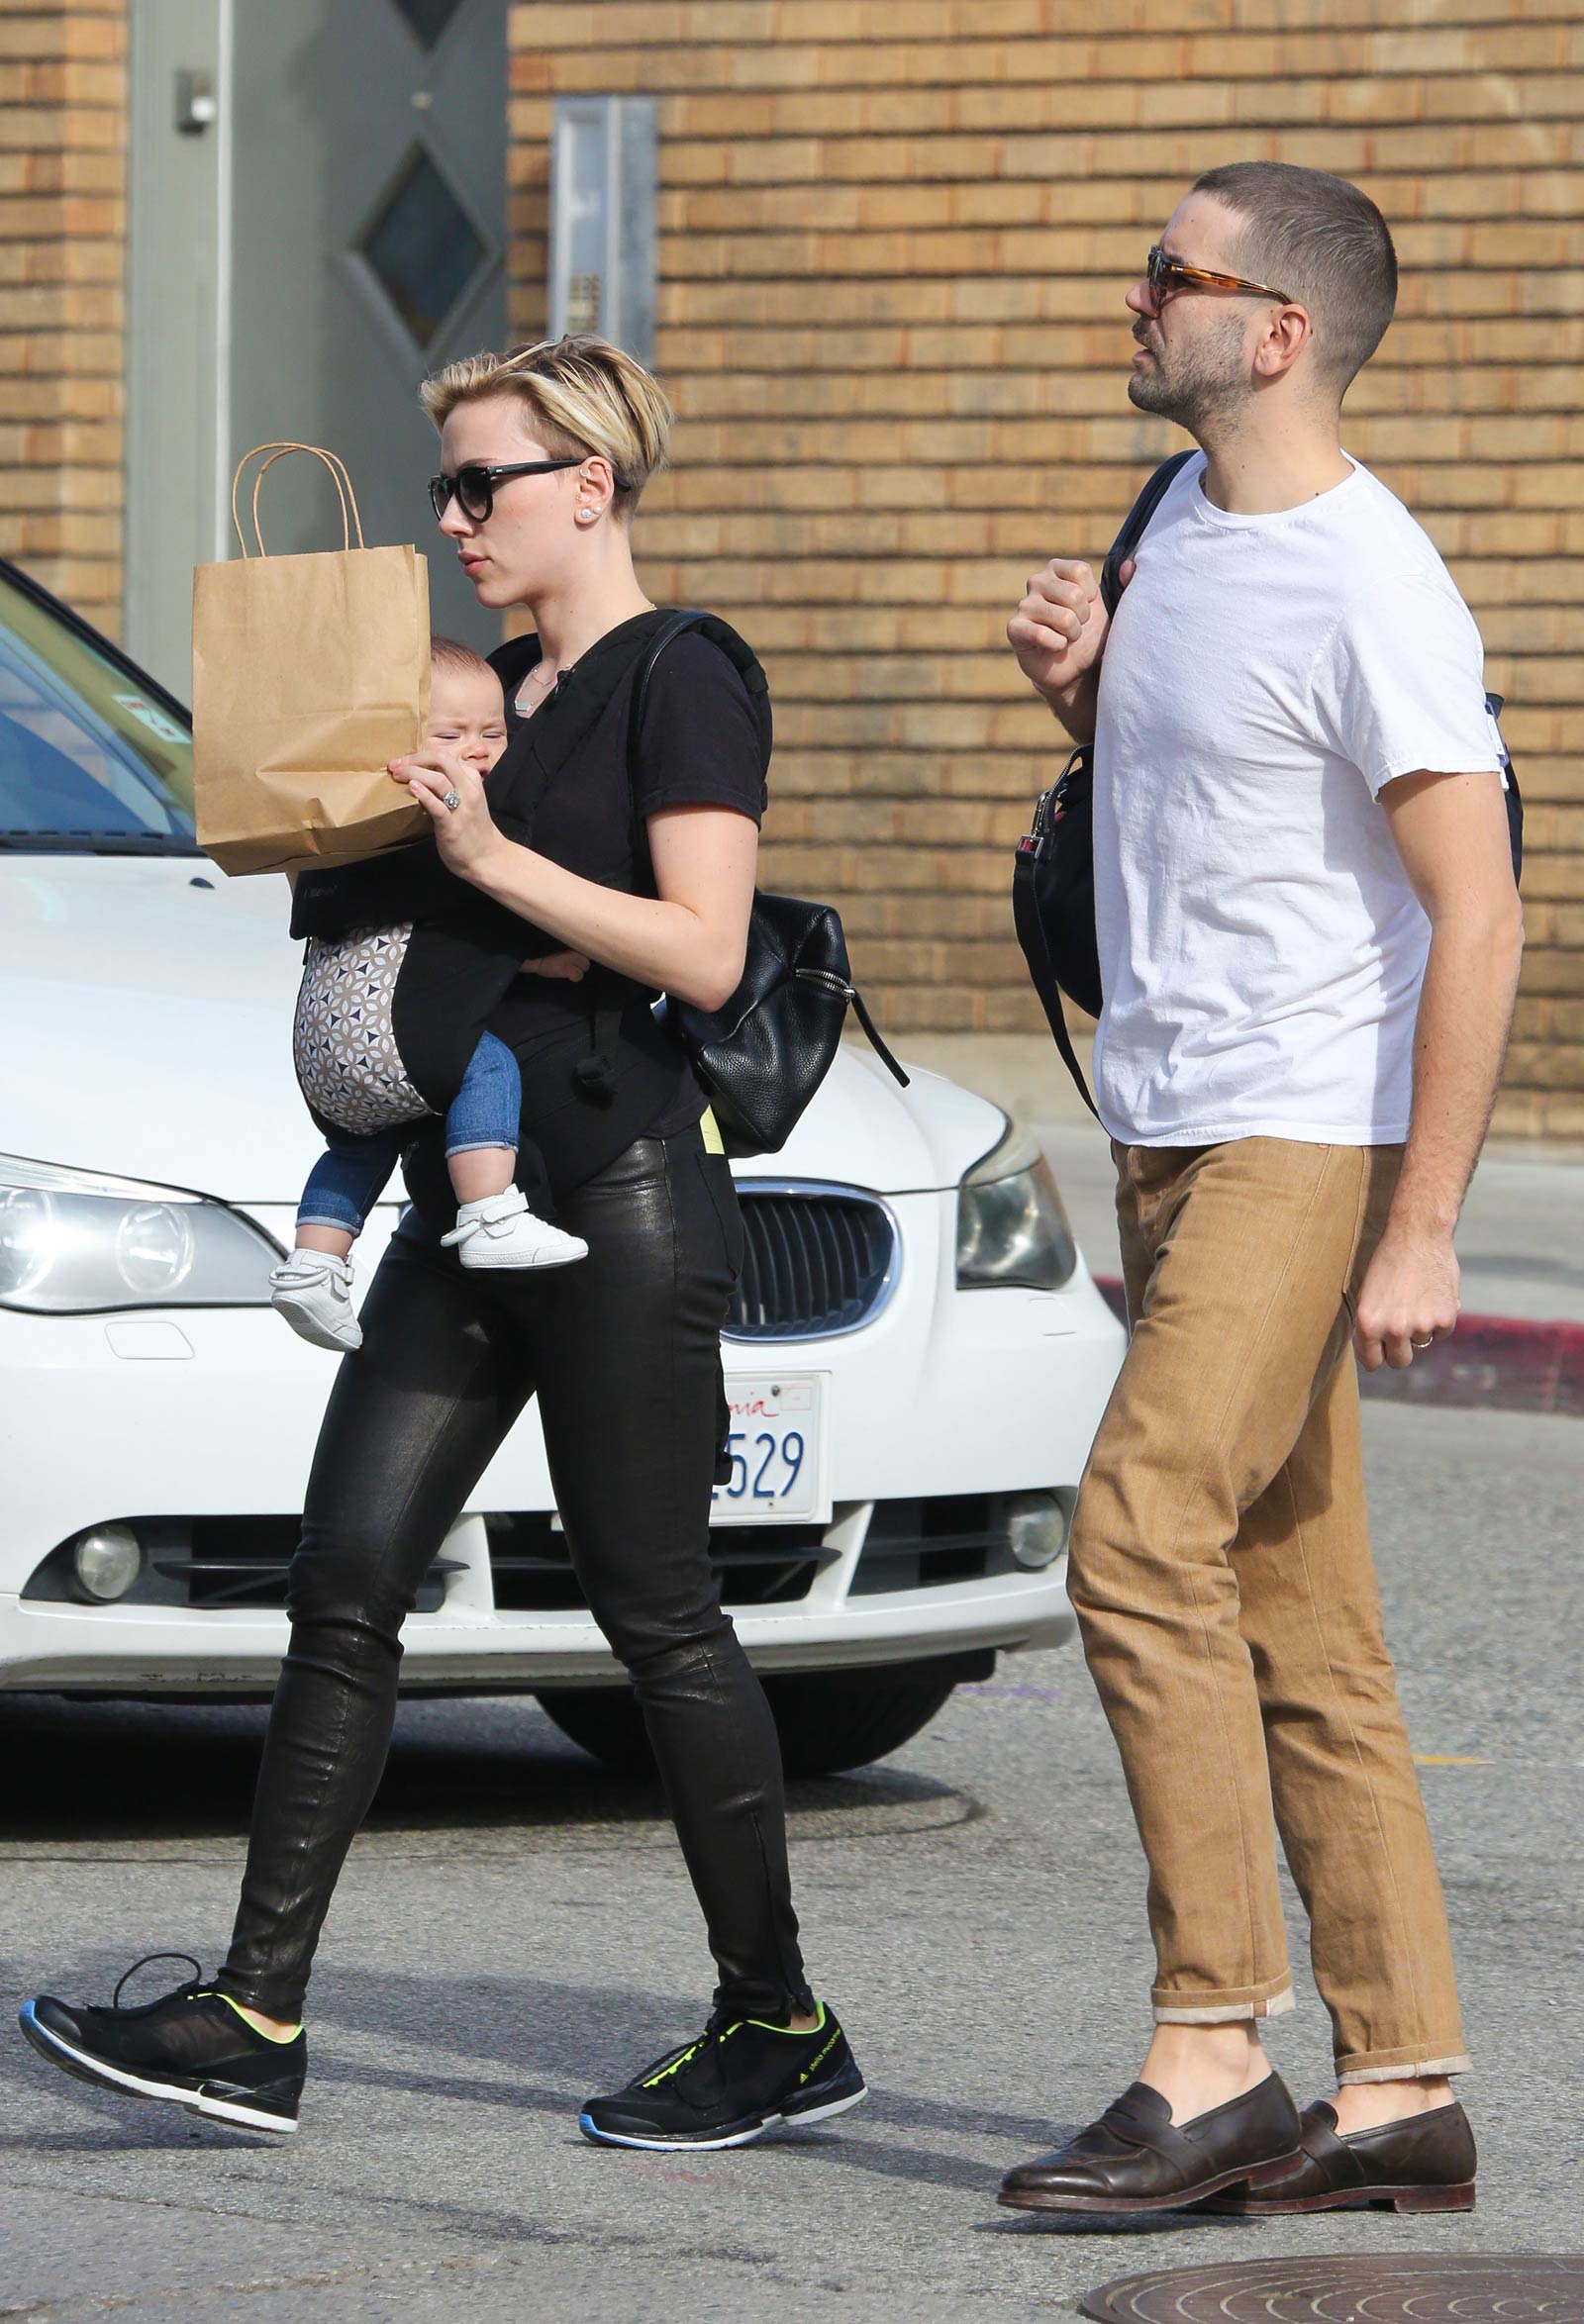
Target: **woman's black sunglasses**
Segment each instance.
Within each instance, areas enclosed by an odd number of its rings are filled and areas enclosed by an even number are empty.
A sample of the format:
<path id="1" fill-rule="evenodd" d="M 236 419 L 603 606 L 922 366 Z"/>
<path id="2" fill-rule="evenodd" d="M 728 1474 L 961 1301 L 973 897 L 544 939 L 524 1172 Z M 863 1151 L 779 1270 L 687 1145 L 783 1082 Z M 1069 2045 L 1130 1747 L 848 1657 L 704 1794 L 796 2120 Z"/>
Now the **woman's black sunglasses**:
<path id="1" fill-rule="evenodd" d="M 500 465 L 465 463 L 453 474 L 441 473 L 429 479 L 429 496 L 437 520 L 443 520 L 453 494 L 466 518 L 479 525 L 488 521 L 493 512 L 495 484 L 519 476 L 541 474 L 580 466 L 587 454 L 558 458 Z"/>

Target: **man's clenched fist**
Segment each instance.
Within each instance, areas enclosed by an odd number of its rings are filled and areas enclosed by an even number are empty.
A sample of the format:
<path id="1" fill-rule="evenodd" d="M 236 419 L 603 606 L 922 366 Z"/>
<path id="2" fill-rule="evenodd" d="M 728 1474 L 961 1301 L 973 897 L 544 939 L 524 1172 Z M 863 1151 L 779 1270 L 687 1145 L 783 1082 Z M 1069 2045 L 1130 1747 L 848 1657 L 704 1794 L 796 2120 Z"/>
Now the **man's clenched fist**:
<path id="1" fill-rule="evenodd" d="M 1021 668 L 1076 740 L 1089 740 L 1093 736 L 1095 693 L 1109 623 L 1093 567 L 1081 560 L 1054 558 L 1029 579 L 1027 594 L 1007 625 L 1007 636 Z M 1120 571 L 1123 584 L 1131 580 L 1134 568 L 1131 559 Z"/>

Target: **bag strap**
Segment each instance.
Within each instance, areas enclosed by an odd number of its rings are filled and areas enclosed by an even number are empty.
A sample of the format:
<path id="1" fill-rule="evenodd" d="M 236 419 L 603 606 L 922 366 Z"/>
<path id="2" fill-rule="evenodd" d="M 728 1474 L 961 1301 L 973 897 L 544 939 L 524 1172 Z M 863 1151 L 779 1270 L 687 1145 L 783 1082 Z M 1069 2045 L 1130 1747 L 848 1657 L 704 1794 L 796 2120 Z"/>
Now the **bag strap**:
<path id="1" fill-rule="evenodd" d="M 846 988 L 846 997 L 868 1041 L 896 1082 L 903 1088 L 911 1087 L 910 1077 L 900 1064 L 875 1025 L 857 988 L 849 984 Z"/>
<path id="2" fill-rule="evenodd" d="M 1044 976 L 1034 980 L 1056 1049 L 1085 1106 L 1098 1121 L 1100 1116 L 1067 1027 L 1061 996 L 1033 888 L 1033 854 L 1021 851 L 1015 861 L 1013 892 L 1014 921 L 1025 954 L 1044 961 Z M 1109 618 L 1123 595 L 1119 568 L 1135 553 L 1166 490 L 1194 453 L 1191 449 L 1171 456 L 1151 473 L 1126 517 L 1103 563 L 1099 590 Z M 1081 742 L 1071 752 L 1053 789 L 1078 770 L 1091 776 L 1091 744 Z"/>
<path id="3" fill-rule="evenodd" d="M 1154 470 L 1138 494 L 1107 555 L 1100 578 L 1100 591 L 1108 616 L 1114 615 L 1122 594 L 1119 569 L 1136 552 L 1158 506 L 1176 476 L 1197 453 L 1192 449 L 1172 455 Z"/>
<path id="4" fill-rule="evenodd" d="M 642 734 L 653 674 L 660 657 L 677 637 L 691 630 L 702 631 L 739 673 L 747 692 L 759 738 L 762 768 L 768 766 L 772 744 L 772 724 L 767 681 L 761 665 L 744 639 L 718 616 L 706 609 L 686 608 L 673 611 L 645 643 L 640 659 L 631 699 L 627 746 L 630 798 L 634 797 L 641 756 Z M 632 814 L 636 860 L 639 823 L 635 803 Z M 760 804 L 768 804 L 766 791 Z"/>
<path id="5" fill-rule="evenodd" d="M 653 670 L 664 650 L 679 634 L 717 623 L 718 617 L 699 609 L 679 609 L 668 618 L 646 647 L 634 687 L 628 736 L 628 758 L 630 801 L 633 795 L 633 780 L 638 770 L 640 739 Z M 825 983 L 850 1005 L 867 1039 L 900 1086 L 910 1087 L 910 1080 L 877 1029 L 857 989 L 850 983 L 819 971 L 799 969 L 793 972 L 805 981 Z M 635 804 L 632 808 L 635 861 L 637 854 L 639 821 Z M 761 719 L 761 734 L 768 738 Z"/>
<path id="6" fill-rule="evenodd" d="M 231 502 L 234 527 L 244 559 L 250 556 L 238 506 L 238 491 L 248 463 L 262 453 L 266 453 L 254 479 L 251 500 L 252 528 L 258 555 L 263 558 L 268 553 L 262 540 L 259 519 L 259 499 L 264 473 L 280 458 L 293 453 L 306 453 L 319 459 L 329 471 L 337 489 L 343 518 L 344 551 L 351 549 L 351 529 L 355 527 L 358 549 L 365 545 L 358 508 L 347 471 L 339 456 L 322 447 L 297 442 L 257 444 L 241 458 L 234 474 Z"/>
<path id="7" fill-rule="evenodd" d="M 911 1087 L 911 1078 L 901 1065 L 878 1030 L 856 987 L 847 979 L 833 971 L 795 966 L 790 972 L 795 981 L 818 985 L 836 995 L 852 1008 L 861 1029 L 886 1068 L 901 1087 Z"/>
<path id="8" fill-rule="evenodd" d="M 644 834 L 637 807 L 637 780 L 640 768 L 641 735 L 654 668 L 665 648 L 677 637 L 700 627 L 712 618 L 701 609 L 682 609 L 671 613 L 642 651 L 631 697 L 626 747 L 627 790 L 629 811 L 630 850 L 635 876 L 645 846 Z"/>
<path id="9" fill-rule="evenodd" d="M 763 767 L 768 765 L 771 753 L 773 723 L 770 710 L 768 682 L 758 658 L 741 635 L 721 617 L 705 609 L 692 608 L 672 611 L 644 646 L 632 697 L 628 744 L 629 773 L 636 773 L 639 762 L 642 731 L 653 671 L 664 650 L 680 635 L 689 630 L 701 630 L 740 674 L 747 692 L 757 730 Z"/>
<path id="10" fill-rule="evenodd" d="M 1033 981 L 1060 1057 L 1089 1112 L 1099 1120 L 1098 1110 L 1077 1056 L 1065 1018 L 1061 994 L 1049 953 L 1047 937 L 1033 890 L 1034 855 L 1020 850 L 1014 865 L 1013 904 L 1015 929 L 1026 954 L 1035 953 L 1044 962 L 1044 975 Z M 1079 745 L 1070 753 L 1057 785 L 1077 768 L 1088 769 L 1088 745 Z"/>
<path id="11" fill-rule="evenodd" d="M 675 638 L 702 626 L 714 618 L 702 609 L 679 609 L 671 614 L 647 643 L 640 664 L 632 695 L 628 734 L 628 764 L 630 779 L 637 770 L 641 734 L 654 669 L 661 655 Z"/>
<path id="12" fill-rule="evenodd" d="M 704 611 L 685 609 L 671 615 L 644 647 L 634 684 L 626 744 L 631 857 L 635 876 L 642 852 L 642 836 L 635 792 L 639 739 L 652 672 L 662 650 L 673 638 L 713 619 Z M 617 1054 L 623 1011 L 610 1002 L 601 1002 L 591 1016 L 589 1050 L 573 1068 L 573 1082 L 586 1099 L 605 1106 L 613 1102 L 617 1087 Z"/>

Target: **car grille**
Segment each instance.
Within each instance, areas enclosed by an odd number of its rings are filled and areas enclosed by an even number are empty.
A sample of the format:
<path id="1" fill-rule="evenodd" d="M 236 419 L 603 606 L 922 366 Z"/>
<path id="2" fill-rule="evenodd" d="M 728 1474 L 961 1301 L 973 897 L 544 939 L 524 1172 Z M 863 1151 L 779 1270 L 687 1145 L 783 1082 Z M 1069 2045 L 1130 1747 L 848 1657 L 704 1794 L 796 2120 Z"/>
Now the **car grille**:
<path id="1" fill-rule="evenodd" d="M 896 1274 L 896 1230 L 889 1210 L 875 1198 L 844 1190 L 759 1189 L 749 1180 L 737 1188 L 745 1226 L 745 1254 L 726 1327 L 729 1338 L 758 1340 L 828 1336 L 855 1330 L 878 1310 Z"/>
<path id="2" fill-rule="evenodd" d="M 1004 1495 L 928 1497 L 875 1502 L 850 1587 L 851 1597 L 938 1587 L 1015 1572 Z"/>
<path id="3" fill-rule="evenodd" d="M 714 1527 L 709 1545 L 723 1604 L 738 1608 L 798 1601 L 805 1597 L 823 1567 L 835 1562 L 841 1552 L 827 1543 L 823 1524 L 802 1524 Z M 564 1534 L 543 1513 L 492 1513 L 486 1517 L 494 1600 L 497 1609 L 534 1611 L 587 1609 L 587 1598 L 573 1570 Z"/>

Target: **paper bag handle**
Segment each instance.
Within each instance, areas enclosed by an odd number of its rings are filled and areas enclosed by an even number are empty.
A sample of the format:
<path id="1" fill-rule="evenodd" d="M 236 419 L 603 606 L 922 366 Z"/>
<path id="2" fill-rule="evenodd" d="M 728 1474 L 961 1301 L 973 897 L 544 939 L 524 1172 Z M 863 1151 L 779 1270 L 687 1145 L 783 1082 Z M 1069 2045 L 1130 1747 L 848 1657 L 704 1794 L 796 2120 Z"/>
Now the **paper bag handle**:
<path id="1" fill-rule="evenodd" d="M 238 491 L 246 466 L 261 452 L 268 454 L 255 475 L 251 499 L 252 526 L 258 556 L 267 555 L 259 524 L 259 495 L 265 471 L 279 458 L 295 452 L 305 452 L 319 459 L 328 469 L 337 488 L 343 521 L 344 550 L 351 548 L 351 528 L 355 526 L 358 548 L 365 546 L 358 508 L 346 466 L 339 456 L 321 447 L 297 442 L 257 444 L 240 459 L 233 480 L 231 504 L 234 526 L 244 559 L 250 555 L 238 507 Z"/>

